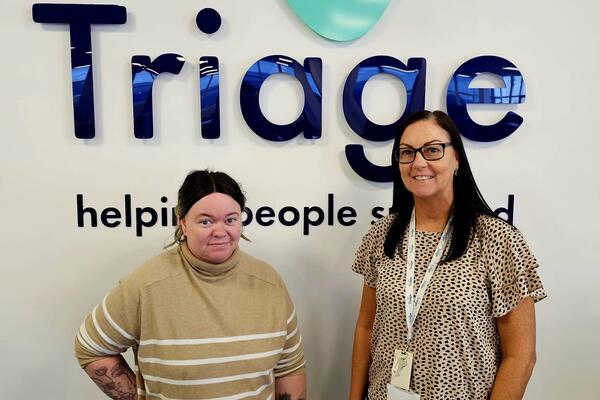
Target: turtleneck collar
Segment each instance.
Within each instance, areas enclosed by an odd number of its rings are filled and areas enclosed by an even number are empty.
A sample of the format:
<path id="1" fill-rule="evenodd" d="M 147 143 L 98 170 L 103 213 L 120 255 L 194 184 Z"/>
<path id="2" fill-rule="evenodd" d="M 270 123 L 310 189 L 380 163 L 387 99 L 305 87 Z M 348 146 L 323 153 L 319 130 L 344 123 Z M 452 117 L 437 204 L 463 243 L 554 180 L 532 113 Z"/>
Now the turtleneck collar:
<path id="1" fill-rule="evenodd" d="M 179 251 L 181 255 L 190 267 L 202 276 L 203 278 L 211 280 L 217 280 L 222 279 L 230 275 L 234 268 L 240 262 L 241 254 L 239 248 L 236 248 L 230 257 L 224 262 L 216 264 L 201 260 L 194 256 L 189 249 L 186 243 L 182 242 L 179 246 Z"/>

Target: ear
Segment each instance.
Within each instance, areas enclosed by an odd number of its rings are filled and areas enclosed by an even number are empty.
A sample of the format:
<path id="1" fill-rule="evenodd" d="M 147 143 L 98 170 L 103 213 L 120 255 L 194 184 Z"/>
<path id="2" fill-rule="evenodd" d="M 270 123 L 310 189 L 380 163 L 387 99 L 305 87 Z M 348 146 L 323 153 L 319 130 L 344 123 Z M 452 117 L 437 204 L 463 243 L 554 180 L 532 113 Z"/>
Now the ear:
<path id="1" fill-rule="evenodd" d="M 181 218 L 181 216 L 179 219 L 179 223 L 181 227 L 183 234 L 186 235 L 187 227 L 187 225 L 185 217 Z"/>
<path id="2" fill-rule="evenodd" d="M 456 169 L 459 169 L 460 168 L 459 155 L 457 151 L 452 152 L 454 153 L 454 157 L 456 162 Z"/>

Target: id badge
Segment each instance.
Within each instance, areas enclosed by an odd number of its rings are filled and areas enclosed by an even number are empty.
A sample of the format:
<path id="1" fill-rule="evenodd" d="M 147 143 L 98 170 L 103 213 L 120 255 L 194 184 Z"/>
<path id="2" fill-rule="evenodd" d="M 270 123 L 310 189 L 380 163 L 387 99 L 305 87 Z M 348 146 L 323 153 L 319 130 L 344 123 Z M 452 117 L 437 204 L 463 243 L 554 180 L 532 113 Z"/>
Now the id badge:
<path id="1" fill-rule="evenodd" d="M 396 350 L 392 367 L 391 375 L 391 379 L 390 383 L 394 386 L 398 388 L 403 389 L 407 391 L 410 390 L 411 373 L 412 369 L 413 354 L 411 352 L 399 350 Z"/>
<path id="2" fill-rule="evenodd" d="M 397 388 L 391 384 L 387 384 L 388 391 L 387 396 L 387 400 L 420 400 L 420 395 L 412 392 Z"/>

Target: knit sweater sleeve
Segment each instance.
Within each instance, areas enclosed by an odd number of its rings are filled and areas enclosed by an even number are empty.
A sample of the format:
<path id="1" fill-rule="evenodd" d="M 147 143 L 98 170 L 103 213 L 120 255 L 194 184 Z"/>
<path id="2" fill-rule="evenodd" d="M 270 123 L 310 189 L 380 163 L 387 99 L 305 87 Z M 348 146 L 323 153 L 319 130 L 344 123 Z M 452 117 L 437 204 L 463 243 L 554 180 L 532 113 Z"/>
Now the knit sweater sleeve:
<path id="1" fill-rule="evenodd" d="M 82 368 L 97 360 L 124 352 L 139 341 L 140 321 L 139 303 L 140 293 L 131 280 L 126 278 L 119 283 L 85 318 L 75 338 L 75 355 Z"/>
<path id="2" fill-rule="evenodd" d="M 284 284 L 282 283 L 283 294 L 288 316 L 286 321 L 287 331 L 285 344 L 279 360 L 274 370 L 274 374 L 277 379 L 285 376 L 301 374 L 305 372 L 305 358 L 301 335 L 297 316 L 294 305 Z"/>

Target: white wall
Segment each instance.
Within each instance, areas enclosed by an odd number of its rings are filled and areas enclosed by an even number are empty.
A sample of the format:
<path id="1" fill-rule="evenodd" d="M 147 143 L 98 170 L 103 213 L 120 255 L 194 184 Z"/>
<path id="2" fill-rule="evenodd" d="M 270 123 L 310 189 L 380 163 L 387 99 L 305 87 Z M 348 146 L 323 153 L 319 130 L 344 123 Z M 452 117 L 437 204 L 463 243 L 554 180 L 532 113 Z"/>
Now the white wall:
<path id="1" fill-rule="evenodd" d="M 483 144 L 467 141 L 466 146 L 479 185 L 492 207 L 506 206 L 508 193 L 516 194 L 514 222 L 523 231 L 542 264 L 541 273 L 549 298 L 538 305 L 538 363 L 527 392 L 527 399 L 597 399 L 600 316 L 598 237 L 600 182 L 597 173 L 598 150 L 597 103 L 600 81 L 594 77 L 600 66 L 600 29 L 594 19 L 600 8 L 594 0 L 550 3 L 543 1 L 392 1 L 378 26 L 355 43 L 339 44 L 321 39 L 297 20 L 283 0 L 166 2 L 135 0 L 115 1 L 128 9 L 128 23 L 120 27 L 93 27 L 94 66 L 97 139 L 85 141 L 74 138 L 71 99 L 69 36 L 66 26 L 33 23 L 30 2 L 3 0 L 0 4 L 0 36 L 2 89 L 0 93 L 0 177 L 3 260 L 0 264 L 2 274 L 0 343 L 2 356 L 0 379 L 4 399 L 103 399 L 72 358 L 72 339 L 83 317 L 121 277 L 161 249 L 172 229 L 154 227 L 137 239 L 132 228 L 77 228 L 74 195 L 82 193 L 88 206 L 122 208 L 123 194 L 132 193 L 134 205 L 159 207 L 162 194 L 174 205 L 178 187 L 187 171 L 208 166 L 227 171 L 244 184 L 251 208 L 317 205 L 325 207 L 328 193 L 334 193 L 337 206 L 351 205 L 359 212 L 358 222 L 350 227 L 321 225 L 303 237 L 300 227 L 249 225 L 244 249 L 272 263 L 283 275 L 296 302 L 309 361 L 310 397 L 314 399 L 344 399 L 348 389 L 352 335 L 362 280 L 350 271 L 354 250 L 371 223 L 370 208 L 390 205 L 391 185 L 365 182 L 350 169 L 342 152 L 346 143 L 364 143 L 372 160 L 385 164 L 392 143 L 369 144 L 352 132 L 343 118 L 341 93 L 347 74 L 362 59 L 382 53 L 406 61 L 410 56 L 427 58 L 427 109 L 443 108 L 448 79 L 458 66 L 472 57 L 489 54 L 506 57 L 523 72 L 527 88 L 527 103 L 499 110 L 487 107 L 471 113 L 476 120 L 493 124 L 510 108 L 525 118 L 517 132 L 499 143 Z M 244 71 L 262 56 L 281 53 L 301 60 L 310 56 L 323 58 L 323 138 L 311 142 L 301 138 L 274 145 L 258 137 L 244 124 L 239 107 L 239 88 Z M 156 55 L 177 52 L 188 60 L 180 75 L 160 77 L 155 86 L 155 139 L 144 141 L 133 138 L 129 59 L 134 54 Z M 202 55 L 217 55 L 221 64 L 221 139 L 211 141 L 200 139 L 197 60 Z M 397 118 L 404 101 L 394 80 L 378 78 L 369 84 L 364 106 L 376 122 L 385 123 Z M 261 93 L 265 112 L 282 123 L 292 121 L 300 110 L 300 89 L 285 79 L 277 79 Z M 209 6 L 219 9 L 225 23 L 210 39 L 193 24 L 198 9 Z"/>

